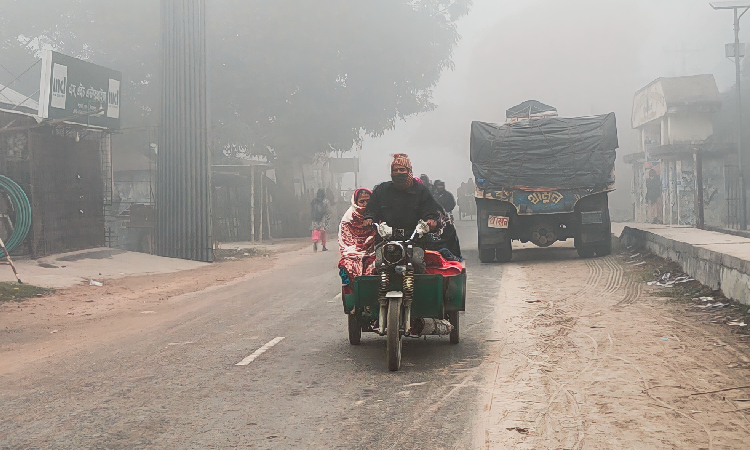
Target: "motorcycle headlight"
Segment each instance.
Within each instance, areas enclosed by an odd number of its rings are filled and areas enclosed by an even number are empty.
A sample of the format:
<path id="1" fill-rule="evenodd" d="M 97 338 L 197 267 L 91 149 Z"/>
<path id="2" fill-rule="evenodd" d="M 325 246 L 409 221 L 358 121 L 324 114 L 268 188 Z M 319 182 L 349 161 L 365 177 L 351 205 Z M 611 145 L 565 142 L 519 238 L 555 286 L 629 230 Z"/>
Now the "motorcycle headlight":
<path id="1" fill-rule="evenodd" d="M 402 246 L 394 243 L 391 243 L 386 245 L 383 251 L 383 257 L 386 263 L 391 264 L 396 264 L 403 260 L 405 256 L 404 249 Z"/>

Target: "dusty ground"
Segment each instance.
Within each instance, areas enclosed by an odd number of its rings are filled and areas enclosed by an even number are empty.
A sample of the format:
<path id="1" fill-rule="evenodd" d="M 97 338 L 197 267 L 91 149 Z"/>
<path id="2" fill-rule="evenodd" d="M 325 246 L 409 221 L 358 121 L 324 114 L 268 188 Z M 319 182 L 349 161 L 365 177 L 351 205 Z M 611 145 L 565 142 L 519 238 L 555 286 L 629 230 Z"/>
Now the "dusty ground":
<path id="1" fill-rule="evenodd" d="M 231 250 L 221 250 L 222 261 L 211 264 L 199 264 L 198 268 L 169 273 L 109 279 L 105 277 L 97 277 L 104 283 L 101 287 L 82 284 L 47 295 L 16 301 L 0 302 L 0 334 L 13 334 L 0 342 L 0 374 L 11 371 L 26 362 L 42 359 L 54 354 L 72 350 L 71 344 L 89 340 L 96 342 L 99 336 L 121 330 L 125 331 L 143 323 L 155 308 L 169 303 L 171 298 L 217 286 L 232 284 L 261 271 L 272 268 L 278 263 L 279 255 L 307 250 L 308 239 L 295 239 L 286 242 L 275 251 L 267 251 L 257 245 L 253 247 L 256 251 L 246 257 L 246 246 L 236 254 Z"/>
<path id="2" fill-rule="evenodd" d="M 368 333 L 357 347 L 348 344 L 334 252 L 313 254 L 305 240 L 302 249 L 278 257 L 241 259 L 190 272 L 109 282 L 103 287 L 81 286 L 57 296 L 0 306 L 0 448 L 249 448 L 620 449 L 745 449 L 749 438 L 750 389 L 731 389 L 750 385 L 750 339 L 728 324 L 739 318 L 737 308 L 714 309 L 645 284 L 659 261 L 637 265 L 628 253 L 602 258 L 580 260 L 571 245 L 560 244 L 548 249 L 516 248 L 512 264 L 479 264 L 477 259 L 475 227 L 469 221 L 458 224 L 469 272 L 467 311 L 461 314 L 461 344 L 453 345 L 438 337 L 405 341 L 402 370 L 393 374 L 385 368 L 385 340 Z M 235 365 L 273 339 L 284 338 L 248 366 Z"/>
<path id="3" fill-rule="evenodd" d="M 697 308 L 691 303 L 673 301 L 670 290 L 645 285 L 650 265 L 639 265 L 625 252 L 611 257 L 585 260 L 570 257 L 570 250 L 559 248 L 517 251 L 514 263 L 506 265 L 497 300 L 495 327 L 489 341 L 496 341 L 485 366 L 490 390 L 482 403 L 475 448 L 552 449 L 629 449 L 633 448 L 666 449 L 745 449 L 750 441 L 750 389 L 729 390 L 712 394 L 707 392 L 750 385 L 750 352 L 748 335 L 738 334 L 739 327 L 710 323 L 713 314 Z"/>

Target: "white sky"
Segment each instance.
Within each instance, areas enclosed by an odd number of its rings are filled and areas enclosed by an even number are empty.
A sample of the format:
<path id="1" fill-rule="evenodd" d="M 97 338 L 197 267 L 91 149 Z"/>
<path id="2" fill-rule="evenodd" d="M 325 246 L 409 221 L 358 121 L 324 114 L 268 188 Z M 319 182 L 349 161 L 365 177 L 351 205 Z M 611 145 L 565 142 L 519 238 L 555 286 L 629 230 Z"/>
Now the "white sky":
<path id="1" fill-rule="evenodd" d="M 363 144 L 361 184 L 367 187 L 388 179 L 389 154 L 403 152 L 411 155 L 415 174 L 427 173 L 433 179 L 444 179 L 451 191 L 472 176 L 469 158 L 470 121 L 503 122 L 506 109 L 528 99 L 535 99 L 557 107 L 563 117 L 617 112 L 621 155 L 636 151 L 636 137 L 630 126 L 630 111 L 633 93 L 657 77 L 710 73 L 715 75 L 720 91 L 734 84 L 734 64 L 724 57 L 724 44 L 733 41 L 732 11 L 714 11 L 705 0 L 475 0 L 471 13 L 459 22 L 460 41 L 454 53 L 455 71 L 444 73 L 434 93 L 438 110 L 397 123 L 396 129 L 377 139 L 367 138 Z M 624 201 L 629 197 L 629 177 L 617 166 L 621 175 L 617 197 Z M 750 17 L 749 13 L 744 19 L 741 41 L 750 42 Z"/>

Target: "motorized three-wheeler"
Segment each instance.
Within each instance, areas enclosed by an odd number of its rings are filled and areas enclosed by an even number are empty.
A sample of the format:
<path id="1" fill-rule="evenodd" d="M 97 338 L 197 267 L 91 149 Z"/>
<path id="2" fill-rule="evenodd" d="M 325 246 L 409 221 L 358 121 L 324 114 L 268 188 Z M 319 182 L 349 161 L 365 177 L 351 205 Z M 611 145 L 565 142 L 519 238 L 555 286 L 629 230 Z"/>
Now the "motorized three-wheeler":
<path id="1" fill-rule="evenodd" d="M 426 225 L 422 222 L 409 239 L 395 240 L 388 226 L 379 226 L 379 232 L 383 240 L 376 248 L 376 275 L 354 277 L 352 290 L 342 295 L 344 310 L 348 317 L 349 342 L 353 345 L 360 345 L 362 332 L 373 332 L 387 338 L 386 358 L 389 370 L 398 371 L 401 364 L 403 338 L 419 338 L 429 335 L 448 335 L 452 344 L 459 343 L 459 312 L 465 310 L 467 277 L 465 267 L 459 274 L 451 275 L 419 273 L 424 271 L 424 250 L 415 244 L 415 238 L 427 231 Z"/>

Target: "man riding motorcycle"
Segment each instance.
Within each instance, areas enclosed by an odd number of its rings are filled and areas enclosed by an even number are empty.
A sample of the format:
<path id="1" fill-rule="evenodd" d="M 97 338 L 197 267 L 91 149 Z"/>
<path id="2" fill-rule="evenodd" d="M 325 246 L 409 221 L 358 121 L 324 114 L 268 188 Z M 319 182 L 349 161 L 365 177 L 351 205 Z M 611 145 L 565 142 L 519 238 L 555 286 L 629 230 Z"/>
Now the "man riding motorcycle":
<path id="1" fill-rule="evenodd" d="M 391 181 L 380 184 L 373 191 L 364 214 L 364 226 L 370 226 L 377 222 L 379 235 L 383 240 L 376 248 L 375 268 L 379 278 L 378 300 L 380 305 L 377 322 L 370 325 L 382 335 L 388 335 L 387 351 L 390 370 L 399 370 L 401 349 L 401 335 L 420 336 L 424 334 L 452 334 L 454 329 L 447 315 L 440 314 L 436 317 L 426 317 L 411 321 L 411 307 L 414 300 L 415 274 L 423 274 L 433 270 L 442 273 L 462 274 L 461 264 L 446 262 L 438 252 L 427 253 L 424 249 L 428 232 L 437 230 L 442 208 L 435 200 L 427 186 L 414 179 L 410 160 L 406 154 L 395 154 L 391 166 Z"/>
<path id="2" fill-rule="evenodd" d="M 364 225 L 369 226 L 375 223 L 385 222 L 393 229 L 394 235 L 406 239 L 412 234 L 420 220 L 424 220 L 433 231 L 437 228 L 441 208 L 434 199 L 428 188 L 421 183 L 415 181 L 410 160 L 406 154 L 396 154 L 391 165 L 391 181 L 382 183 L 374 188 L 364 215 Z"/>

